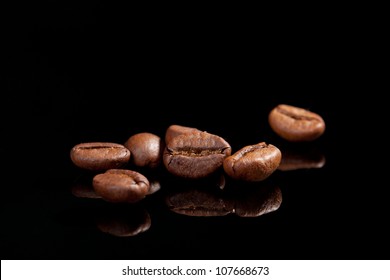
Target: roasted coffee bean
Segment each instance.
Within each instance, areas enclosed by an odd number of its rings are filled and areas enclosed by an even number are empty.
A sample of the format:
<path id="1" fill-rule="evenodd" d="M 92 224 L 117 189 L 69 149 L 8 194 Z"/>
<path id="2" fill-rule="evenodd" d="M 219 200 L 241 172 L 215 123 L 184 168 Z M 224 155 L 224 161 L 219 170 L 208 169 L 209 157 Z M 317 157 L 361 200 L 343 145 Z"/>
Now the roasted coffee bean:
<path id="1" fill-rule="evenodd" d="M 143 175 L 138 172 L 130 170 L 122 169 L 109 169 L 105 173 L 99 174 L 93 177 L 93 186 L 96 192 L 105 200 L 109 202 L 118 203 L 126 202 L 129 203 L 133 203 L 142 200 L 149 193 L 150 189 L 150 184 L 147 178 Z"/>
<path id="2" fill-rule="evenodd" d="M 325 123 L 322 117 L 315 113 L 305 109 L 289 105 L 284 104 L 280 104 L 271 110 L 268 117 L 269 124 L 273 131 L 278 135 L 284 139 L 293 142 L 313 141 L 319 137 L 324 133 L 325 129 Z"/>
<path id="3" fill-rule="evenodd" d="M 139 167 L 147 167 L 154 168 L 160 165 L 162 158 L 163 148 L 164 146 L 160 137 L 154 134 L 146 132 L 142 132 L 133 135 L 128 138 L 124 145 L 131 153 L 130 162 Z"/>
<path id="4" fill-rule="evenodd" d="M 199 132 L 195 132 L 182 134 L 175 137 L 166 145 L 163 157 L 163 161 L 166 168 L 170 173 L 180 177 L 196 179 L 209 176 L 221 167 L 225 158 L 231 154 L 231 147 L 227 141 L 216 135 L 205 132 Z"/>
<path id="5" fill-rule="evenodd" d="M 115 168 L 119 168 L 125 165 L 129 161 L 131 152 L 127 148 L 120 144 L 107 142 L 91 142 L 89 143 L 83 143 L 76 145 L 71 149 L 70 156 L 73 163 L 80 168 L 89 170 L 94 171 L 102 171 Z"/>
<path id="6" fill-rule="evenodd" d="M 268 177 L 276 170 L 280 163 L 282 155 L 280 150 L 272 144 L 266 144 L 265 141 L 257 144 L 244 147 L 225 159 L 223 163 L 223 168 L 227 175 L 234 179 L 248 181 L 262 181 Z"/>
<path id="7" fill-rule="evenodd" d="M 179 135 L 183 134 L 196 132 L 200 132 L 201 131 L 196 128 L 178 125 L 170 125 L 166 131 L 165 136 L 165 143 L 169 143 L 173 138 Z"/>

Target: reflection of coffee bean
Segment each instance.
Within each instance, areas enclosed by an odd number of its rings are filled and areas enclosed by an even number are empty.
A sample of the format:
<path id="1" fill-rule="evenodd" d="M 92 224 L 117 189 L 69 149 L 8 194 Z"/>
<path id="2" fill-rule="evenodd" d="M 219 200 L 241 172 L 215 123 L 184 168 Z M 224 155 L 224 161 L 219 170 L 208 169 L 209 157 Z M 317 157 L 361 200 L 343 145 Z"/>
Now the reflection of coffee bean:
<path id="1" fill-rule="evenodd" d="M 220 173 L 218 177 L 218 175 L 216 184 L 221 190 L 225 188 L 226 183 L 226 179 L 224 174 L 222 173 Z"/>
<path id="2" fill-rule="evenodd" d="M 281 104 L 270 111 L 268 118 L 269 124 L 273 131 L 281 137 L 287 140 L 292 142 L 309 141 L 315 140 L 323 134 L 325 130 L 325 123 L 321 116 L 305 109 L 289 105 Z"/>
<path id="3" fill-rule="evenodd" d="M 256 217 L 278 210 L 282 202 L 282 193 L 280 188 L 276 186 L 272 185 L 260 185 L 258 186 L 252 186 L 252 188 L 240 188 L 236 199 L 235 200 L 235 211 L 236 215 L 243 217 Z"/>
<path id="4" fill-rule="evenodd" d="M 307 149 L 282 149 L 283 156 L 280 164 L 278 169 L 282 171 L 286 171 L 302 169 L 321 168 L 325 165 L 326 159 L 324 155 L 317 150 Z"/>
<path id="5" fill-rule="evenodd" d="M 268 177 L 276 170 L 280 163 L 282 155 L 278 148 L 271 144 L 266 144 L 265 141 L 257 144 L 244 147 L 225 159 L 223 163 L 223 167 L 226 173 L 231 177 L 235 179 L 247 181 L 262 181 Z"/>
<path id="6" fill-rule="evenodd" d="M 114 168 L 118 168 L 123 166 L 129 161 L 130 157 L 130 152 L 127 148 L 122 145 L 114 143 L 104 142 L 92 142 L 88 143 L 83 143 L 76 145 L 71 149 L 70 156 L 73 163 L 80 168 L 89 170 L 94 171 L 102 171 Z"/>
<path id="7" fill-rule="evenodd" d="M 165 143 L 167 144 L 175 137 L 179 135 L 188 133 L 199 132 L 200 130 L 190 127 L 178 125 L 170 125 L 166 131 L 165 136 Z"/>
<path id="8" fill-rule="evenodd" d="M 148 193 L 150 189 L 150 184 L 147 178 L 143 175 L 135 171 L 122 169 L 110 169 L 104 173 L 94 176 L 93 181 L 93 186 L 95 190 L 103 199 L 107 201 L 116 203 L 125 202 L 131 203 L 136 202 L 144 198 Z"/>
<path id="9" fill-rule="evenodd" d="M 71 190 L 72 194 L 77 197 L 82 198 L 101 198 L 101 196 L 97 194 L 93 188 L 92 184 L 91 184 L 76 183 L 72 185 Z"/>
<path id="10" fill-rule="evenodd" d="M 194 179 L 207 177 L 221 167 L 224 159 L 231 154 L 231 147 L 224 139 L 216 135 L 205 132 L 194 132 L 192 133 L 182 134 L 172 138 L 165 148 L 163 156 L 163 161 L 166 168 L 169 172 L 177 176 Z"/>
<path id="11" fill-rule="evenodd" d="M 161 189 L 161 185 L 159 181 L 157 180 L 149 180 L 150 184 L 149 192 L 146 194 L 149 195 L 153 194 Z"/>
<path id="12" fill-rule="evenodd" d="M 191 216 L 223 216 L 228 214 L 233 211 L 234 204 L 230 201 L 223 199 L 221 195 L 218 195 L 210 191 L 197 189 L 190 189 L 170 194 L 166 199 L 166 203 L 169 209 L 174 212 L 180 214 Z"/>
<path id="13" fill-rule="evenodd" d="M 134 236 L 146 231 L 150 228 L 151 224 L 151 219 L 149 214 L 144 208 L 138 207 L 126 209 L 118 208 L 120 209 L 103 209 L 106 210 L 99 214 L 96 220 L 97 226 L 102 232 L 110 234 L 115 236 L 122 237 L 127 237 Z"/>
<path id="14" fill-rule="evenodd" d="M 282 194 L 280 188 L 276 186 L 262 183 L 254 185 L 254 183 L 241 182 L 233 186 L 228 186 L 223 190 L 217 188 L 213 185 L 208 186 L 202 185 L 197 186 L 193 183 L 192 186 L 184 186 L 178 190 L 172 191 L 165 196 L 165 203 L 170 210 L 178 214 L 190 216 L 202 216 L 206 217 L 215 216 L 225 216 L 229 214 L 234 214 L 241 217 L 257 217 L 275 211 L 280 207 L 282 200 Z"/>
<path id="15" fill-rule="evenodd" d="M 132 135 L 128 139 L 124 145 L 131 153 L 131 157 L 130 160 L 135 166 L 155 168 L 161 163 L 162 157 L 163 148 L 163 144 L 160 137 L 151 133 L 143 132 Z"/>

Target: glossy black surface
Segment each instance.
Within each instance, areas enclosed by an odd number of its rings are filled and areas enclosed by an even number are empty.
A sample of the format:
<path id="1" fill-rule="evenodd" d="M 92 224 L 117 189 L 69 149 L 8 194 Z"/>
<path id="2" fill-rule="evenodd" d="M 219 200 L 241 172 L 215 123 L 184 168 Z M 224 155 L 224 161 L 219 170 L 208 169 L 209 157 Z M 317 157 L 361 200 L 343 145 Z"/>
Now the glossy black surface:
<path id="1" fill-rule="evenodd" d="M 196 32 L 197 28 L 181 29 L 176 25 L 152 26 L 126 25 L 124 19 L 99 6 L 62 9 L 59 4 L 51 4 L 57 14 L 41 12 L 20 14 L 9 33 L 9 59 L 7 64 L 5 101 L 1 103 L 3 128 L 1 151 L 2 169 L 1 248 L 1 259 L 301 259 L 384 259 L 389 250 L 387 221 L 386 189 L 371 178 L 374 164 L 365 158 L 375 148 L 356 142 L 365 142 L 360 131 L 368 135 L 370 130 L 349 104 L 337 98 L 345 88 L 339 84 L 344 73 L 335 49 L 321 43 L 326 34 L 307 40 L 307 34 L 314 34 L 308 28 L 297 33 L 284 29 L 278 40 L 266 40 L 260 45 L 253 40 L 254 28 L 243 32 L 217 32 L 217 36 L 207 28 L 199 27 L 204 33 Z M 232 213 L 207 217 L 182 215 L 172 211 L 166 204 L 166 196 L 178 189 L 197 186 L 195 182 L 186 182 L 170 176 L 163 167 L 145 173 L 159 181 L 162 188 L 137 205 L 113 205 L 96 198 L 77 197 L 71 189 L 86 175 L 70 162 L 69 152 L 74 145 L 82 142 L 105 141 L 124 143 L 133 133 L 150 132 L 162 136 L 170 124 L 190 126 L 216 134 L 227 140 L 235 151 L 244 146 L 266 141 L 295 156 L 301 152 L 305 159 L 320 162 L 309 169 L 278 170 L 265 181 L 252 186 L 227 179 L 223 191 L 215 184 L 210 187 L 214 193 L 228 192 L 228 198 L 235 194 L 230 188 L 275 186 L 281 189 L 282 201 L 277 210 L 255 217 L 241 217 Z M 327 125 L 325 134 L 314 143 L 290 144 L 278 138 L 270 129 L 267 122 L 268 112 L 279 103 L 291 104 L 312 110 L 323 117 Z M 125 232 L 130 236 L 119 236 Z"/>

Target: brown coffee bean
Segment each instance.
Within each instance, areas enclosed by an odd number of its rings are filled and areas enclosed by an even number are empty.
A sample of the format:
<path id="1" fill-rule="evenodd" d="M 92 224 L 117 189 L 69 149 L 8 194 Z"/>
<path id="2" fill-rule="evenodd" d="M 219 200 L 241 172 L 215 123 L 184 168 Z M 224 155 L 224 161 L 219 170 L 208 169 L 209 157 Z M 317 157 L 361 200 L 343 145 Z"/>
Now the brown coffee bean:
<path id="1" fill-rule="evenodd" d="M 94 171 L 102 171 L 110 169 L 122 167 L 124 165 L 129 161 L 130 157 L 130 152 L 127 148 L 120 144 L 107 142 L 90 142 L 88 143 L 83 143 L 76 145 L 71 149 L 70 156 L 73 163 L 80 168 L 89 170 Z"/>
<path id="2" fill-rule="evenodd" d="M 244 147 L 225 159 L 223 163 L 223 169 L 231 178 L 239 180 L 250 181 L 262 181 L 268 177 L 276 170 L 280 163 L 282 155 L 280 150 L 272 144 L 266 144 L 265 141 L 257 144 Z"/>
<path id="3" fill-rule="evenodd" d="M 162 155 L 164 146 L 160 137 L 154 134 L 146 132 L 141 132 L 143 133 L 138 133 L 131 136 L 128 139 L 123 145 L 131 152 L 131 156 L 130 160 L 135 166 L 144 167 L 154 168 L 160 165 L 162 159 Z"/>
<path id="4" fill-rule="evenodd" d="M 104 200 L 115 203 L 119 203 L 124 202 L 133 203 L 141 200 L 149 193 L 150 189 L 150 184 L 147 178 L 143 175 L 138 172 L 130 170 L 122 169 L 109 169 L 105 173 L 99 174 L 93 177 L 93 186 L 95 190 Z"/>
<path id="5" fill-rule="evenodd" d="M 171 139 L 169 143 L 167 143 L 163 156 L 163 161 L 166 168 L 169 172 L 177 176 L 194 179 L 207 177 L 213 173 L 221 167 L 224 159 L 231 154 L 231 147 L 224 139 L 216 135 L 205 132 L 195 131 L 197 132 L 188 133 L 179 135 Z"/>
<path id="6" fill-rule="evenodd" d="M 268 118 L 269 124 L 273 131 L 278 135 L 284 139 L 293 142 L 311 141 L 316 139 L 324 133 L 325 129 L 325 123 L 322 117 L 315 113 L 302 108 L 284 104 L 280 104 L 270 111 Z"/>
<path id="7" fill-rule="evenodd" d="M 189 127 L 185 126 L 177 125 L 172 125 L 167 128 L 165 135 L 165 143 L 169 143 L 173 138 L 179 135 L 189 133 L 197 132 L 201 131 L 196 128 Z"/>

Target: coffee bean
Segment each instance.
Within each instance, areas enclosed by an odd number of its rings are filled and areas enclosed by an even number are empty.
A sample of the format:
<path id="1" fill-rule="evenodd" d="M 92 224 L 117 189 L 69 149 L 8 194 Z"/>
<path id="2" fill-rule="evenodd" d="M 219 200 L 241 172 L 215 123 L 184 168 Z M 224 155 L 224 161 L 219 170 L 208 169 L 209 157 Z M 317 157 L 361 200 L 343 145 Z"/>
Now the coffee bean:
<path id="1" fill-rule="evenodd" d="M 198 131 L 179 135 L 171 139 L 166 145 L 163 156 L 163 161 L 166 168 L 169 172 L 177 176 L 194 179 L 207 177 L 213 173 L 221 167 L 225 158 L 231 154 L 231 147 L 224 139 L 216 135 L 210 133 Z"/>
<path id="2" fill-rule="evenodd" d="M 107 142 L 90 142 L 88 143 L 83 143 L 76 145 L 71 149 L 70 156 L 73 163 L 80 168 L 89 170 L 94 171 L 102 171 L 114 168 L 118 168 L 123 166 L 129 161 L 131 152 L 127 148 L 120 144 Z"/>
<path id="3" fill-rule="evenodd" d="M 141 200 L 149 193 L 150 189 L 150 184 L 147 178 L 143 175 L 138 172 L 130 170 L 122 169 L 109 169 L 105 173 L 99 174 L 93 177 L 93 186 L 97 194 L 98 194 L 105 200 L 109 202 L 119 203 L 124 202 L 133 203 Z"/>
<path id="4" fill-rule="evenodd" d="M 318 138 L 324 133 L 325 129 L 325 123 L 322 117 L 315 113 L 305 109 L 289 105 L 284 104 L 280 104 L 271 110 L 268 117 L 269 124 L 273 131 L 278 135 L 284 139 L 293 142 L 312 141 Z"/>
<path id="5" fill-rule="evenodd" d="M 146 132 L 143 132 L 132 135 L 123 145 L 130 151 L 131 155 L 130 162 L 139 167 L 145 167 L 154 168 L 160 165 L 162 158 L 163 148 L 164 146 L 160 137 L 154 134 Z"/>
<path id="6" fill-rule="evenodd" d="M 165 143 L 169 143 L 173 138 L 179 135 L 183 134 L 196 132 L 200 132 L 201 131 L 196 128 L 179 125 L 170 125 L 166 131 L 165 136 Z"/>
<path id="7" fill-rule="evenodd" d="M 272 144 L 266 144 L 265 141 L 257 144 L 244 147 L 225 159 L 223 163 L 223 168 L 227 175 L 234 179 L 248 181 L 262 181 L 268 177 L 276 170 L 280 163 L 282 155 L 280 150 Z"/>

